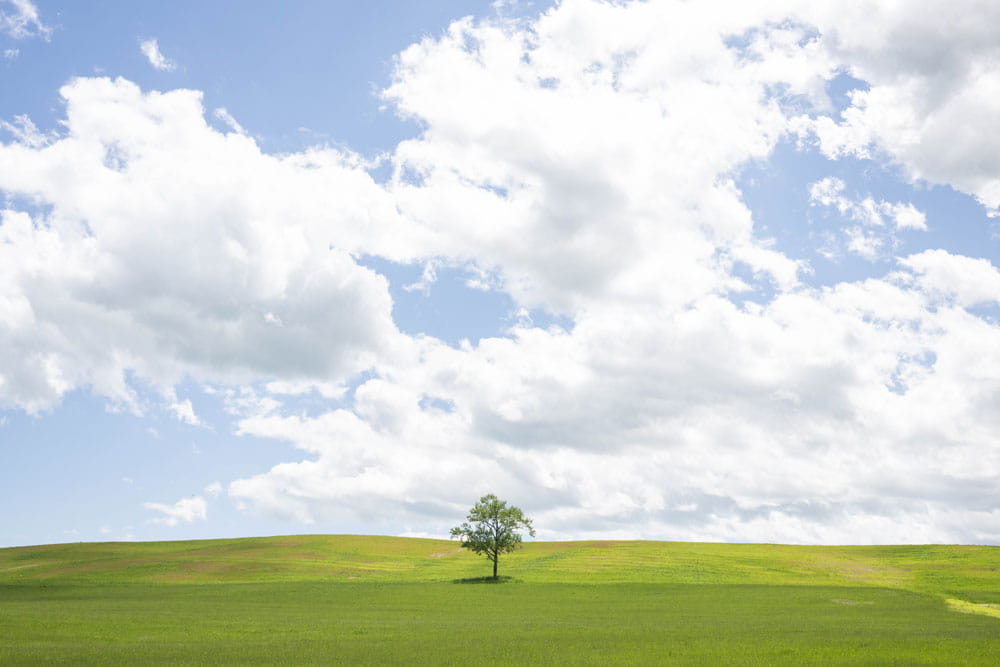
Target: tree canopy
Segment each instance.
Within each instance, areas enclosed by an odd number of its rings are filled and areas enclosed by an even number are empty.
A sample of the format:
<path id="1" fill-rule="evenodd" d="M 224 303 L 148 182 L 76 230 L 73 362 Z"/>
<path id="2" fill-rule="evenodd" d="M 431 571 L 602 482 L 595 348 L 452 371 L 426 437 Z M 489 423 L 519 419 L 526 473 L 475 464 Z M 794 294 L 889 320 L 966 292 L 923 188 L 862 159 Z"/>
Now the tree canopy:
<path id="1" fill-rule="evenodd" d="M 493 578 L 497 579 L 499 555 L 518 549 L 522 542 L 522 535 L 517 531 L 524 528 L 533 538 L 535 534 L 531 520 L 525 517 L 521 509 L 507 504 L 491 493 L 482 497 L 471 509 L 465 523 L 451 529 L 451 537 L 460 537 L 462 547 L 486 556 L 493 564 Z"/>

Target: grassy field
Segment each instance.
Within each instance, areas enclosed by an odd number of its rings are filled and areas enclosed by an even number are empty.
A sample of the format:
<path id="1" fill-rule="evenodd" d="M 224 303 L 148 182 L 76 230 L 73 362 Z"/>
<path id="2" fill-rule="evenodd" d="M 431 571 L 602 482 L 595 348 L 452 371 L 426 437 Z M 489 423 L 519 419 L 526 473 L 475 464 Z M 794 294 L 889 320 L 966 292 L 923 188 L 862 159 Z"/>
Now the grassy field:
<path id="1" fill-rule="evenodd" d="M 501 574 L 511 577 L 502 585 L 477 583 L 489 570 L 489 563 L 447 541 L 360 536 L 299 536 L 186 542 L 70 544 L 0 550 L 0 663 L 268 663 L 313 664 L 515 663 L 862 664 L 1000 664 L 1000 548 L 959 546 L 813 547 L 652 542 L 535 542 L 501 560 Z"/>

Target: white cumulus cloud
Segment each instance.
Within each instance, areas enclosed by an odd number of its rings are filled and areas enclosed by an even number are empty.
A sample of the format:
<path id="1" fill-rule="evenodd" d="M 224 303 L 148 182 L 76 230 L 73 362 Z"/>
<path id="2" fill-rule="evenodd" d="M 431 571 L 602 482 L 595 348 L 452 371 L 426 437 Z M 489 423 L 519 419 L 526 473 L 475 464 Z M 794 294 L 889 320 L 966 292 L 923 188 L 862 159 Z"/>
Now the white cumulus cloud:
<path id="1" fill-rule="evenodd" d="M 837 23 L 827 22 L 815 37 L 759 13 L 759 6 L 718 16 L 703 4 L 566 2 L 529 27 L 464 22 L 403 52 L 387 98 L 426 127 L 420 137 L 399 145 L 392 189 L 404 212 L 440 234 L 440 255 L 473 258 L 521 303 L 572 314 L 571 330 L 520 327 L 504 338 L 454 349 L 426 339 L 410 362 L 391 366 L 356 390 L 354 406 L 309 418 L 273 408 L 241 421 L 241 433 L 291 441 L 307 458 L 231 484 L 230 496 L 257 511 L 308 523 L 347 517 L 437 526 L 442 533 L 475 494 L 492 490 L 527 503 L 547 537 L 602 536 L 831 542 L 987 541 L 1000 539 L 990 497 L 1000 461 L 992 433 L 999 424 L 992 406 L 1000 386 L 998 327 L 964 310 L 914 257 L 901 262 L 906 274 L 813 290 L 799 284 L 800 264 L 756 236 L 751 215 L 727 176 L 736 164 L 766 156 L 782 133 L 796 129 L 794 105 L 785 113 L 764 94 L 778 84 L 825 109 L 821 82 L 835 76 Z M 830 178 L 813 187 L 816 204 L 836 207 L 851 223 L 853 249 L 874 258 L 892 248 L 892 232 L 926 227 L 924 215 L 909 203 L 846 197 L 844 183 Z M 766 305 L 736 304 L 732 261 L 745 261 L 780 288 Z M 781 54 L 812 50 L 812 73 L 797 71 Z M 727 35 L 756 34 L 750 50 L 736 58 Z"/>
<path id="2" fill-rule="evenodd" d="M 809 128 L 830 157 L 869 152 L 905 166 L 907 177 L 947 183 L 991 206 L 989 184 L 1000 174 L 979 144 L 963 140 L 964 127 L 983 132 L 992 111 L 961 102 L 976 87 L 993 38 L 951 8 L 934 19 L 908 2 L 864 12 L 832 3 L 650 3 L 567 0 L 532 21 L 465 19 L 401 52 L 384 100 L 423 129 L 391 152 L 389 182 L 375 183 L 363 159 L 346 151 L 315 149 L 279 156 L 265 154 L 246 133 L 213 130 L 196 91 L 145 92 L 124 79 L 76 79 L 64 86 L 65 130 L 41 142 L 26 134 L 0 146 L 0 188 L 47 205 L 44 213 L 7 207 L 0 230 L 0 402 L 31 411 L 52 407 L 68 391 L 84 387 L 127 404 L 133 377 L 159 388 L 168 406 L 181 379 L 210 384 L 236 417 L 238 433 L 290 442 L 302 456 L 228 483 L 228 494 L 245 510 L 307 523 L 349 519 L 443 533 L 479 494 L 495 492 L 528 509 L 545 537 L 608 536 L 799 542 L 999 541 L 994 485 L 999 473 L 1000 329 L 974 308 L 997 298 L 997 269 L 988 261 L 936 249 L 893 260 L 893 235 L 927 227 L 925 214 L 908 202 L 852 193 L 836 178 L 813 184 L 813 201 L 844 219 L 844 246 L 888 263 L 884 276 L 810 287 L 807 265 L 763 235 L 738 186 L 738 170 L 769 158 L 776 144 Z M 356 261 L 367 255 L 428 267 L 415 289 L 431 284 L 439 267 L 467 266 L 481 287 L 509 294 L 516 308 L 564 315 L 561 326 L 538 327 L 523 317 L 505 335 L 451 347 L 430 336 L 405 336 L 395 327 L 387 279 Z M 834 116 L 826 85 L 845 71 L 871 84 L 842 116 Z M 170 505 L 146 504 L 168 525 L 204 518 L 206 502 L 199 496 Z M 927 126 L 898 121 L 923 112 L 934 92 L 950 110 L 947 124 L 931 108 Z M 941 149 L 947 143 L 955 158 L 928 172 L 924 144 Z M 303 414 L 293 398 L 307 393 L 331 403 Z M 771 288 L 765 299 L 745 300 L 751 281 Z M 947 86 L 942 71 L 962 73 Z"/>
<path id="3" fill-rule="evenodd" d="M 126 405 L 133 403 L 128 371 L 170 395 L 170 386 L 183 375 L 235 383 L 265 379 L 332 383 L 367 368 L 400 344 L 385 279 L 352 259 L 374 245 L 385 256 L 400 260 L 421 247 L 420 232 L 399 226 L 396 208 L 353 156 L 326 149 L 279 157 L 263 154 L 250 137 L 213 130 L 205 121 L 199 93 L 184 90 L 148 94 L 123 79 L 75 79 L 61 90 L 67 106 L 66 132 L 55 141 L 42 140 L 26 130 L 18 141 L 0 145 L 0 189 L 37 198 L 52 207 L 46 215 L 5 209 L 0 215 L 0 298 L 2 302 L 0 402 L 34 411 L 53 405 L 66 392 L 83 385 Z"/>
<path id="4" fill-rule="evenodd" d="M 993 129 L 1000 120 L 1000 70 L 994 65 L 1000 56 L 1000 43 L 993 30 L 1000 18 L 1000 4 L 982 0 L 961 0 L 933 6 L 932 12 L 922 2 L 870 3 L 812 3 L 799 14 L 820 27 L 829 51 L 854 77 L 867 81 L 868 89 L 853 92 L 851 104 L 839 120 L 828 116 L 817 116 L 813 127 L 823 151 L 829 155 L 883 155 L 902 166 L 912 179 L 950 185 L 974 196 L 993 214 L 1000 208 L 1000 140 Z"/>
<path id="5" fill-rule="evenodd" d="M 919 284 L 930 293 L 955 299 L 958 304 L 965 307 L 1000 302 L 1000 271 L 989 260 L 955 255 L 943 250 L 929 250 L 900 260 L 900 264 L 913 272 Z"/>

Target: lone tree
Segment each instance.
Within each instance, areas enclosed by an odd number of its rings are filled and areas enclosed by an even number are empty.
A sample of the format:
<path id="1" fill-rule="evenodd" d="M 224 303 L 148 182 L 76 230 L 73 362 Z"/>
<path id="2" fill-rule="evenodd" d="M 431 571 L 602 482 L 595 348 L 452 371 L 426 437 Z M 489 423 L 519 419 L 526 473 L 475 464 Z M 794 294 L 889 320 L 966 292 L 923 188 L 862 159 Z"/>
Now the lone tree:
<path id="1" fill-rule="evenodd" d="M 523 535 L 515 531 L 523 527 L 533 538 L 535 534 L 531 521 L 524 516 L 522 510 L 506 503 L 491 493 L 482 497 L 470 511 L 464 524 L 451 529 L 451 536 L 461 538 L 462 547 L 484 555 L 493 562 L 493 578 L 497 579 L 498 561 L 500 554 L 511 552 L 520 547 Z"/>

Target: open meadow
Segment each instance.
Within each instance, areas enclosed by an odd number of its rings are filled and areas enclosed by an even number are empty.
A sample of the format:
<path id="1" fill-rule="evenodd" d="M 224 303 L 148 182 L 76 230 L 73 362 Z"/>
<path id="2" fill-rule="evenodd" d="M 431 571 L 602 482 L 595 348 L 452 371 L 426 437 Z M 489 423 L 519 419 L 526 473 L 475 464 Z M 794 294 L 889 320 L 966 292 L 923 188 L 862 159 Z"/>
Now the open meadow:
<path id="1" fill-rule="evenodd" d="M 963 546 L 830 547 L 657 542 L 533 542 L 500 560 L 501 584 L 483 583 L 490 563 L 448 541 L 364 536 L 297 536 L 179 542 L 70 544 L 0 549 L 0 663 L 248 663 L 453 664 L 578 663 L 802 664 L 807 663 L 996 664 L 1000 659 L 1000 548 Z"/>

